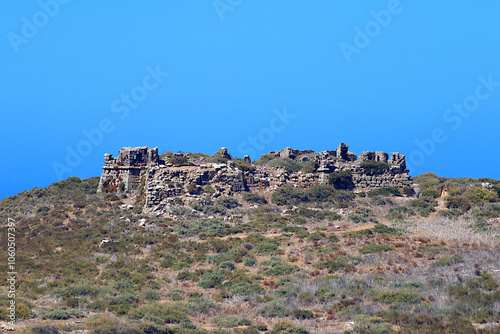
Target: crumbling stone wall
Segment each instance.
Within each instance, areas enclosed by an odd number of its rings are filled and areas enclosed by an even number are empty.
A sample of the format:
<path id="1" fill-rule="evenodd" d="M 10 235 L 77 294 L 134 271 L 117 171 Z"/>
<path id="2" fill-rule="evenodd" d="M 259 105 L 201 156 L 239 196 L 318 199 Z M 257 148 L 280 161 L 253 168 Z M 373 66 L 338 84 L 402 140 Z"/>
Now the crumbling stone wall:
<path id="1" fill-rule="evenodd" d="M 127 147 L 120 149 L 119 156 L 115 158 L 110 154 L 105 154 L 104 164 L 97 192 L 106 191 L 117 191 L 120 183 L 123 183 L 126 190 L 132 189 L 138 185 L 147 168 L 158 165 L 160 162 L 158 154 L 158 148 L 151 149 L 148 147 Z"/>
<path id="2" fill-rule="evenodd" d="M 296 150 L 288 148 L 270 154 L 283 159 L 295 159 L 302 162 L 308 161 L 313 167 L 314 172 L 291 172 L 278 167 L 272 167 L 264 165 L 253 165 L 253 169 L 244 171 L 239 169 L 232 160 L 228 160 L 227 163 L 210 163 L 204 160 L 198 161 L 188 166 L 176 166 L 159 158 L 157 148 L 139 147 L 133 148 L 129 147 L 121 149 L 117 158 L 107 153 L 98 190 L 116 190 L 119 184 L 123 182 L 125 189 L 130 190 L 137 186 L 142 178 L 145 182 L 144 192 L 145 198 L 145 213 L 161 212 L 173 197 L 196 197 L 203 193 L 207 193 L 214 197 L 227 196 L 244 191 L 272 191 L 286 184 L 302 188 L 308 188 L 317 184 L 328 184 L 328 175 L 335 172 L 347 171 L 351 173 L 355 191 L 367 191 L 382 187 L 414 187 L 418 193 L 418 186 L 414 185 L 406 167 L 405 156 L 397 153 L 388 154 L 380 151 L 372 152 L 362 152 L 358 159 L 356 154 L 348 151 L 348 146 L 342 142 L 335 150 L 329 150 L 317 153 L 311 150 Z M 386 163 L 387 167 L 382 175 L 367 175 L 361 164 L 368 160 Z M 232 159 L 226 148 L 221 148 L 215 155 L 220 159 Z M 188 158 L 187 153 L 181 156 Z M 250 157 L 243 159 L 248 162 Z"/>

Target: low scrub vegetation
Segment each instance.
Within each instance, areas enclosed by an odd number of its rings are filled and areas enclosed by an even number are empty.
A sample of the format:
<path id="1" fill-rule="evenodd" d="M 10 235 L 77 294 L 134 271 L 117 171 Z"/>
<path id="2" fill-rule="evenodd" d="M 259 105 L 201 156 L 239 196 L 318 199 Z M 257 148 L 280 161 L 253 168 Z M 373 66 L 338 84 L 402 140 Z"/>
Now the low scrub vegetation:
<path id="1" fill-rule="evenodd" d="M 500 203 L 498 198 L 500 182 L 492 180 L 442 178 L 428 173 L 415 178 L 423 190 L 419 198 L 405 196 L 405 189 L 381 188 L 357 195 L 347 187 L 349 175 L 340 175 L 328 185 L 319 185 L 304 189 L 285 186 L 266 192 L 256 190 L 223 195 L 212 185 L 200 187 L 193 183 L 192 190 L 198 194 L 171 198 L 168 205 L 176 214 L 168 217 L 146 216 L 141 213 L 144 204 L 140 189 L 127 192 L 121 191 L 96 194 L 99 178 L 70 178 L 43 188 L 35 188 L 0 201 L 0 217 L 5 222 L 9 218 L 16 220 L 17 271 L 22 273 L 16 296 L 16 315 L 20 321 L 29 320 L 19 332 L 48 334 L 78 332 L 99 333 L 314 333 L 339 328 L 349 333 L 497 333 L 500 320 L 499 231 Z M 279 165 L 288 170 L 307 169 L 315 166 L 263 156 L 256 163 Z M 386 165 L 377 163 L 364 166 L 373 176 L 387 169 Z M 0 300 L 0 320 L 8 321 L 7 298 Z M 254 165 L 232 158 L 238 168 L 247 171 Z M 170 164 L 181 165 L 186 163 L 167 153 Z M 0 261 L 8 262 L 4 251 Z M 5 272 L 0 274 L 3 281 L 8 278 Z M 6 236 L 5 225 L 0 230 Z"/>

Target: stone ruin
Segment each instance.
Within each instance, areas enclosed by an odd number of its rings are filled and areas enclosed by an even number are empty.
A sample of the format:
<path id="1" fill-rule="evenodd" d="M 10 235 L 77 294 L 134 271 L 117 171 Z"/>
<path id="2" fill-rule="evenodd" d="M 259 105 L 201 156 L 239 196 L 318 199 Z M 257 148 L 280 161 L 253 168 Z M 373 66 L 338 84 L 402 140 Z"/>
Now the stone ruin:
<path id="1" fill-rule="evenodd" d="M 149 147 L 128 147 L 120 149 L 118 157 L 113 158 L 112 154 L 105 154 L 103 170 L 101 176 L 99 186 L 97 191 L 100 192 L 118 191 L 121 183 L 123 183 L 124 190 L 130 190 L 134 188 L 139 184 L 147 169 L 158 165 L 160 161 L 157 148 L 150 149 Z"/>
<path id="2" fill-rule="evenodd" d="M 145 204 L 143 212 L 161 214 L 175 197 L 196 197 L 203 193 L 213 197 L 227 196 L 246 191 L 258 191 L 271 192 L 286 184 L 302 188 L 306 188 L 319 184 L 329 184 L 328 175 L 335 172 L 346 171 L 351 173 L 355 192 L 368 191 L 382 187 L 413 188 L 416 196 L 420 191 L 418 185 L 414 185 L 406 167 L 405 156 L 398 153 L 389 154 L 379 151 L 362 152 L 359 156 L 349 151 L 347 144 L 341 143 L 336 149 L 316 153 L 311 150 L 296 150 L 288 147 L 280 151 L 273 151 L 268 154 L 276 158 L 293 160 L 309 164 L 310 170 L 293 172 L 281 168 L 258 164 L 250 164 L 250 157 L 246 156 L 238 161 L 232 159 L 226 148 L 221 148 L 214 156 L 216 163 L 200 155 L 193 157 L 186 153 L 174 153 L 173 158 L 183 158 L 187 163 L 183 165 L 174 164 L 168 159 L 160 159 L 157 148 L 142 147 L 122 148 L 115 159 L 111 154 L 106 154 L 98 191 L 125 191 L 142 187 Z M 368 175 L 361 164 L 368 159 L 389 164 L 387 170 L 378 175 Z M 242 168 L 241 163 L 237 165 L 236 162 L 242 162 L 248 164 L 247 168 Z"/>

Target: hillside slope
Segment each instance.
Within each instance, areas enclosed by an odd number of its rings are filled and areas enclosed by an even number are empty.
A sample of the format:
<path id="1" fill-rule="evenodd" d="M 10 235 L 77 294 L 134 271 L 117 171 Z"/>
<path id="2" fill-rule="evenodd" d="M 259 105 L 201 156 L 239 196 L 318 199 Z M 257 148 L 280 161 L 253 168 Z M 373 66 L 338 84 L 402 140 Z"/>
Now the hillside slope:
<path id="1" fill-rule="evenodd" d="M 143 215 L 141 189 L 121 193 L 95 194 L 100 178 L 81 179 L 70 178 L 45 188 L 36 188 L 2 200 L 0 204 L 2 222 L 15 221 L 17 287 L 15 331 L 30 333 L 316 333 L 499 333 L 500 295 L 499 182 L 494 180 L 451 179 L 425 174 L 414 179 L 423 189 L 419 199 L 402 196 L 396 188 L 385 188 L 358 194 L 325 186 L 300 189 L 285 186 L 274 191 L 243 193 L 230 197 L 175 198 L 171 202 L 172 215 L 166 218 Z M 8 287 L 4 284 L 1 291 L 0 320 L 5 331 L 8 327 Z M 7 244 L 7 223 L 1 226 L 2 246 Z M 8 252 L 2 249 L 0 263 L 8 263 Z M 8 271 L 2 271 L 0 278 L 6 283 Z"/>

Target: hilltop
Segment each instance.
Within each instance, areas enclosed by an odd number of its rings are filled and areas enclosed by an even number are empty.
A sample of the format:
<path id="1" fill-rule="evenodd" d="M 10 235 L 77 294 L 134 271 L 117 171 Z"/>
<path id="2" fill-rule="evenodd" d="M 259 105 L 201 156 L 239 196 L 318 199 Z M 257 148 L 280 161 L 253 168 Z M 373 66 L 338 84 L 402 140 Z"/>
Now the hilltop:
<path id="1" fill-rule="evenodd" d="M 288 149 L 263 155 L 259 160 L 235 159 L 223 148 L 214 154 L 159 152 L 148 147 L 123 149 L 117 158 L 106 154 L 103 175 L 84 180 L 72 177 L 44 188 L 35 188 L 0 201 L 1 221 L 15 220 L 16 229 L 16 262 L 18 275 L 16 331 L 28 333 L 409 333 L 497 333 L 500 319 L 500 181 L 491 179 L 445 178 L 429 173 L 410 178 L 402 155 L 368 152 L 355 156 L 342 143 L 336 151 L 314 152 Z M 7 329 L 7 299 L 3 297 L 0 306 L 0 320 Z M 2 244 L 6 244 L 7 227 L 2 225 Z M 0 261 L 7 264 L 7 253 L 1 252 Z M 5 297 L 8 289 L 5 285 L 0 293 Z M 1 280 L 7 280 L 6 272 L 1 273 Z"/>

